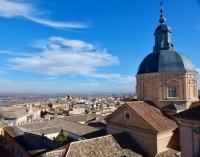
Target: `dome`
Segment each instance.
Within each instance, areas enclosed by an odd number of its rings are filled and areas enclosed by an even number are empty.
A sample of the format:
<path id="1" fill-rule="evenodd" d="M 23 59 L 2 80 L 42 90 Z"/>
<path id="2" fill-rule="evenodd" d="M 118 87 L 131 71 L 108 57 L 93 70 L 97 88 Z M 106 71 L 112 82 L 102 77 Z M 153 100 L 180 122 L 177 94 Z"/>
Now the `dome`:
<path id="1" fill-rule="evenodd" d="M 155 32 L 162 31 L 171 31 L 171 28 L 165 24 L 163 24 L 159 25 L 156 29 Z"/>
<path id="2" fill-rule="evenodd" d="M 138 70 L 137 74 L 141 74 L 159 72 L 192 72 L 197 73 L 197 72 L 192 62 L 188 57 L 181 53 L 175 51 L 169 50 L 160 50 L 159 52 L 155 52 L 150 54 L 146 57 L 144 59 L 140 65 L 138 69 Z"/>

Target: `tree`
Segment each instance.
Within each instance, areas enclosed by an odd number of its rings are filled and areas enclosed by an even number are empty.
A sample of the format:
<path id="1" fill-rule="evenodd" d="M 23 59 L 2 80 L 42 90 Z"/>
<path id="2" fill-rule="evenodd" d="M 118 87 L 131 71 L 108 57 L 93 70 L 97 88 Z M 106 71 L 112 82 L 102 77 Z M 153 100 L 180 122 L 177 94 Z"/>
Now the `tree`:
<path id="1" fill-rule="evenodd" d="M 69 143 L 70 139 L 69 136 L 62 135 L 57 139 L 59 140 L 57 140 L 59 144 L 63 145 Z"/>

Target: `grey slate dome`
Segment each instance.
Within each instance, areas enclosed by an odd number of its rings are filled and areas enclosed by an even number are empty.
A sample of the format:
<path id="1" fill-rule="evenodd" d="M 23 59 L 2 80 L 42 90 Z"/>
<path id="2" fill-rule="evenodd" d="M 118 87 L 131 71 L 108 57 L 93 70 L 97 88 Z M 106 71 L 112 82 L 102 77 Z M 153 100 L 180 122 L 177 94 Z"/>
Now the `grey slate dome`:
<path id="1" fill-rule="evenodd" d="M 174 51 L 174 46 L 171 41 L 171 34 L 172 32 L 170 27 L 163 23 L 166 21 L 163 14 L 163 9 L 161 5 L 161 11 L 160 9 L 161 14 L 159 20 L 160 24 L 156 29 L 154 33 L 155 39 L 155 44 L 153 48 L 153 52 L 146 57 L 144 59 L 140 65 L 138 69 L 138 70 L 137 74 L 141 74 L 159 72 L 192 72 L 197 73 L 193 63 L 192 62 L 188 57 L 181 53 Z"/>
<path id="2" fill-rule="evenodd" d="M 159 25 L 156 29 L 155 32 L 162 31 L 167 30 L 165 31 L 170 31 L 171 33 L 171 28 L 165 24 L 163 24 Z"/>
<path id="3" fill-rule="evenodd" d="M 192 72 L 197 73 L 197 72 L 192 62 L 188 57 L 181 53 L 175 51 L 169 50 L 162 50 L 158 52 L 154 52 L 150 54 L 146 57 L 144 59 L 140 65 L 138 69 L 138 70 L 137 74 L 141 74 L 159 72 Z"/>

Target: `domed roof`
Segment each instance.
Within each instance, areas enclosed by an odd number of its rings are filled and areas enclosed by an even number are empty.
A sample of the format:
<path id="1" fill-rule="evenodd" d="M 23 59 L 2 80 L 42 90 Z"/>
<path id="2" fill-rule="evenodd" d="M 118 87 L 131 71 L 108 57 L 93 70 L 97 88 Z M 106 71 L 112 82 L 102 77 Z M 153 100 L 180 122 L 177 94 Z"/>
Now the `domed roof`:
<path id="1" fill-rule="evenodd" d="M 162 31 L 171 31 L 171 28 L 165 24 L 163 24 L 159 25 L 156 29 L 155 32 Z"/>
<path id="2" fill-rule="evenodd" d="M 138 70 L 137 74 L 141 74 L 159 72 L 192 72 L 197 73 L 193 63 L 192 62 L 188 57 L 181 53 L 175 51 L 169 50 L 161 50 L 158 52 L 154 52 L 150 54 L 146 57 L 144 59 L 140 65 L 138 69 Z"/>

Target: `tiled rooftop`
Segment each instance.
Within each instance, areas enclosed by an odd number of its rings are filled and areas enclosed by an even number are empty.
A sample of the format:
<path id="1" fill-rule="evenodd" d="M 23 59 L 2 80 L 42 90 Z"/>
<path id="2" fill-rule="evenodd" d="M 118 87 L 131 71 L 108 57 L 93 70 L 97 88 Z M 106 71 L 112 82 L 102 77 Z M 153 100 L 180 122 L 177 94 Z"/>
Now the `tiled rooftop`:
<path id="1" fill-rule="evenodd" d="M 90 138 L 92 138 L 105 135 L 107 134 L 105 130 L 101 129 L 99 129 L 89 126 L 81 124 L 68 121 L 67 122 L 66 120 L 65 125 L 63 125 L 62 129 L 68 132 L 70 132 L 74 134 L 78 135 L 87 139 Z"/>
<path id="2" fill-rule="evenodd" d="M 176 155 L 180 152 L 179 151 L 171 149 L 169 149 L 167 150 L 162 152 L 156 155 L 155 157 L 178 157 L 178 155 Z"/>
<path id="3" fill-rule="evenodd" d="M 170 130 L 174 130 L 174 129 L 178 128 L 178 127 L 177 123 L 168 116 L 154 105 L 154 104 L 150 102 L 139 101 L 135 101 L 133 102 L 127 102 L 126 104 L 129 106 L 139 115 L 148 123 L 158 132 L 162 132 Z"/>
<path id="4" fill-rule="evenodd" d="M 26 124 L 18 126 L 17 127 L 21 129 L 22 128 L 26 129 L 27 131 L 27 129 L 30 130 L 40 129 L 44 127 L 48 122 L 45 122 L 41 121 L 43 122 L 38 122 L 34 123 Z"/>
<path id="5" fill-rule="evenodd" d="M 65 119 L 69 121 L 76 122 L 76 123 L 84 121 L 86 122 L 89 121 L 97 119 L 96 118 L 96 116 L 92 115 L 77 115 L 73 116 L 68 116 L 63 119 Z"/>
<path id="6" fill-rule="evenodd" d="M 67 151 L 70 144 L 66 144 L 68 145 L 65 145 L 57 149 L 55 149 L 44 154 L 42 154 L 46 156 L 44 157 L 56 157 L 56 156 L 60 157 L 64 157 L 66 153 L 66 151 Z"/>
<path id="7" fill-rule="evenodd" d="M 15 141 L 26 150 L 33 156 L 38 156 L 46 152 L 50 151 L 59 147 L 59 145 L 53 141 L 45 137 L 42 137 L 42 136 L 30 133 L 28 133 L 17 137 L 15 137 Z"/>
<path id="8" fill-rule="evenodd" d="M 102 129 L 98 129 L 93 127 L 77 123 L 69 121 L 65 120 L 67 119 L 61 118 L 62 119 L 56 118 L 58 119 L 54 119 L 47 122 L 40 122 L 29 124 L 28 124 L 17 126 L 16 127 L 25 132 L 30 132 L 40 134 L 46 134 L 59 133 L 61 130 L 62 129 L 66 131 L 77 135 L 86 138 L 92 138 L 100 136 L 106 135 L 106 131 Z"/>
<path id="9" fill-rule="evenodd" d="M 37 156 L 49 151 L 50 151 L 59 147 L 59 145 L 53 141 L 47 138 L 40 135 L 35 134 L 31 133 L 25 133 L 16 127 L 15 126 L 11 126 L 9 127 L 5 127 L 4 129 L 7 133 L 13 137 L 16 142 L 26 150 L 33 156 Z"/>
<path id="10" fill-rule="evenodd" d="M 1 107 L 0 110 L 0 116 L 3 118 L 18 118 L 23 116 L 27 114 L 26 109 L 24 108 L 18 108 L 18 111 L 17 108 L 13 109 L 14 110 L 10 109 L 5 110 L 7 109 L 5 109 L 7 107 L 3 107 L 3 110 Z M 8 108 L 10 108 L 9 106 Z"/>
<path id="11" fill-rule="evenodd" d="M 125 132 L 120 132 L 122 133 L 114 134 L 112 135 L 114 139 L 115 139 L 122 149 L 131 150 L 135 152 L 136 153 L 146 155 L 144 154 L 148 154 L 138 145 L 138 143 L 134 140 L 133 139 L 129 133 Z"/>
<path id="12" fill-rule="evenodd" d="M 0 107 L 0 111 L 7 112 L 12 112 L 20 110 L 25 109 L 25 107 Z"/>
<path id="13" fill-rule="evenodd" d="M 29 132 L 34 133 L 42 135 L 41 134 L 47 135 L 48 134 L 59 133 L 61 131 L 62 127 L 63 126 L 53 126 L 55 127 L 44 128 L 31 130 L 31 131 Z"/>
<path id="14" fill-rule="evenodd" d="M 106 135 L 108 136 L 104 136 L 96 138 L 85 140 L 80 141 L 71 143 L 66 155 L 66 157 L 75 157 L 73 156 L 80 157 L 124 157 L 122 156 L 129 157 L 141 157 L 144 155 L 133 151 L 135 150 L 128 149 L 128 147 L 124 147 L 124 148 L 117 143 L 120 141 L 116 141 L 116 139 L 111 135 Z M 132 144 L 134 148 L 134 143 L 128 143 L 133 139 L 130 139 L 130 137 L 123 135 L 124 139 L 122 140 L 126 141 L 127 145 Z M 128 134 L 126 133 L 121 133 L 124 134 Z M 120 136 L 120 134 L 116 135 L 119 136 Z M 126 138 L 128 137 L 129 139 Z"/>
<path id="15" fill-rule="evenodd" d="M 59 126 L 63 126 L 66 121 L 65 119 L 55 118 L 57 119 L 53 119 L 47 122 L 46 125 L 43 126 L 43 128 L 50 127 Z"/>
<path id="16" fill-rule="evenodd" d="M 184 119 L 195 120 L 200 121 L 200 106 L 196 106 L 196 107 L 191 108 L 181 112 L 173 115 L 175 118 L 180 118 Z"/>
<path id="17" fill-rule="evenodd" d="M 7 127 L 3 128 L 4 130 L 10 134 L 13 138 L 24 134 L 23 131 L 22 131 L 16 127 L 14 126 L 9 126 L 11 127 Z"/>
<path id="18" fill-rule="evenodd" d="M 179 105 L 172 103 L 169 104 L 161 108 L 162 109 L 166 109 L 178 111 L 176 110 L 185 110 L 185 108 Z"/>

